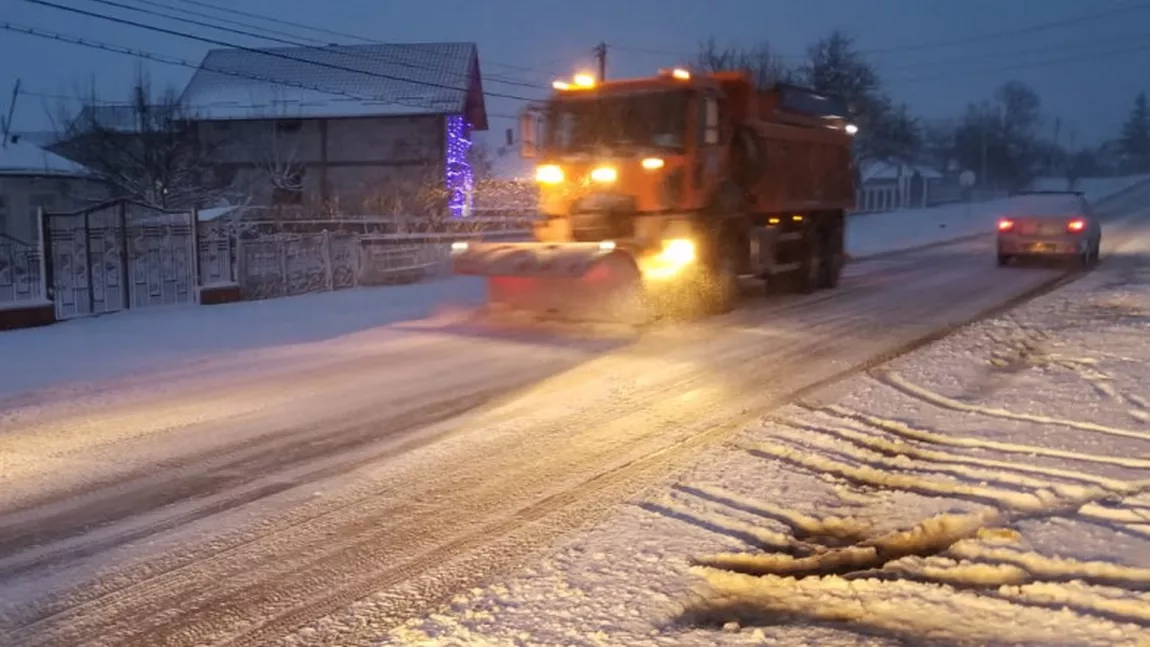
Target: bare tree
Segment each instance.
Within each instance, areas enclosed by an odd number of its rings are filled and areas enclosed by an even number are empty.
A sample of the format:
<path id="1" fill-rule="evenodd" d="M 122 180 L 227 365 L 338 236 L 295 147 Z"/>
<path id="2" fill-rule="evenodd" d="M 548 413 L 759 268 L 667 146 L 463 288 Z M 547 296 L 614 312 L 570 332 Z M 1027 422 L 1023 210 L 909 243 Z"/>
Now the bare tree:
<path id="1" fill-rule="evenodd" d="M 169 89 L 158 95 L 153 94 L 148 78 L 141 73 L 127 103 L 114 105 L 102 103 L 94 92 L 90 92 L 79 114 L 65 122 L 54 151 L 85 166 L 112 188 L 116 197 L 130 198 L 149 205 L 166 209 L 202 206 L 217 200 L 223 188 L 211 164 L 212 153 L 207 142 L 200 137 L 197 125 L 186 113 L 175 90 Z"/>
<path id="2" fill-rule="evenodd" d="M 778 82 L 792 82 L 796 79 L 797 71 L 786 62 L 784 57 L 776 54 L 768 42 L 763 42 L 751 48 L 720 47 L 712 37 L 700 45 L 695 64 L 704 71 L 746 71 L 756 86 L 762 90 Z"/>
<path id="3" fill-rule="evenodd" d="M 803 82 L 815 90 L 839 95 L 846 103 L 850 118 L 860 127 L 855 148 L 856 165 L 875 160 L 898 162 L 913 162 L 921 152 L 922 138 L 921 127 L 904 103 L 896 106 L 884 90 L 882 80 L 876 69 L 857 48 L 853 38 L 843 31 L 837 30 L 818 41 L 808 49 L 806 61 L 801 70 Z"/>
<path id="4" fill-rule="evenodd" d="M 253 183 L 260 183 L 271 190 L 271 203 L 276 206 L 285 205 L 304 206 L 306 199 L 304 188 L 304 175 L 307 169 L 300 161 L 300 148 L 301 138 L 296 132 L 303 126 L 298 120 L 282 119 L 270 119 L 260 123 L 260 130 L 253 142 L 245 142 L 245 145 L 254 146 L 258 153 L 258 160 L 256 164 L 256 177 L 248 179 Z"/>

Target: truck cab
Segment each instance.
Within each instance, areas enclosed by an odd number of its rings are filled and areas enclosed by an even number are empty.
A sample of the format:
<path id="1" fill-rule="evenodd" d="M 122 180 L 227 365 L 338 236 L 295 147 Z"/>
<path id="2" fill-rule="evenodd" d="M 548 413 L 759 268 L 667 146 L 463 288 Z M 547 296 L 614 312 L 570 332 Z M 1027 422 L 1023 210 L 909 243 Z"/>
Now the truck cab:
<path id="1" fill-rule="evenodd" d="M 540 211 L 545 220 L 537 232 L 542 240 L 596 241 L 646 239 L 657 235 L 646 223 L 652 215 L 664 218 L 701 207 L 709 182 L 722 165 L 723 137 L 720 111 L 721 87 L 713 77 L 695 77 L 684 70 L 667 70 L 655 77 L 600 83 L 578 76 L 575 83 L 557 83 L 555 92 L 545 103 L 531 105 L 520 117 L 520 141 L 523 156 L 537 161 L 535 178 L 540 190 Z"/>

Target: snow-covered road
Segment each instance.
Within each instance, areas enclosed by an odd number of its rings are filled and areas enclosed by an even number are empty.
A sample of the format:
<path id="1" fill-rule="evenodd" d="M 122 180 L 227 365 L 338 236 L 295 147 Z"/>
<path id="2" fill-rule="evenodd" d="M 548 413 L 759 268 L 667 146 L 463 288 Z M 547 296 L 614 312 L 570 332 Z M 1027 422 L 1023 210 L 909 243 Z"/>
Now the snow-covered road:
<path id="1" fill-rule="evenodd" d="M 666 480 L 634 497 L 587 532 L 568 538 L 512 576 L 458 596 L 438 611 L 383 633 L 375 645 L 875 645 L 1124 645 L 1150 645 L 1150 296 L 1150 223 L 1141 223 L 1095 272 L 1015 310 L 970 326 L 936 343 L 779 407 Z M 366 603 L 357 614 L 326 619 L 294 637 L 299 644 L 320 644 L 346 625 L 368 626 L 378 617 Z"/>
<path id="2" fill-rule="evenodd" d="M 1060 277 L 1059 270 L 996 268 L 986 239 L 853 264 L 838 292 L 750 303 L 737 313 L 689 326 L 657 331 L 637 341 L 594 339 L 558 343 L 551 335 L 499 335 L 447 316 L 360 333 L 355 344 L 317 342 L 290 355 L 237 370 L 232 364 L 170 370 L 73 404 L 36 400 L 0 416 L 0 637 L 14 644 L 265 645 L 302 626 L 288 641 L 311 644 L 376 644 L 390 627 L 513 565 L 602 514 L 782 403 Z M 636 560 L 661 569 L 640 541 L 619 555 L 583 554 L 609 574 Z M 1132 214 L 1150 199 L 1146 189 L 1114 206 L 1115 216 Z M 780 467 L 773 461 L 762 476 L 762 487 L 779 488 Z M 902 506 L 894 492 L 886 504 L 909 520 L 924 509 Z M 533 592 L 555 605 L 569 606 L 559 588 Z M 649 628 L 649 617 L 613 605 L 606 608 Z M 496 622 L 486 644 L 515 642 Z M 800 492 L 806 482 L 796 475 L 784 488 Z M 760 546 L 779 533 L 753 534 Z M 576 629 L 590 621 L 571 615 Z"/>

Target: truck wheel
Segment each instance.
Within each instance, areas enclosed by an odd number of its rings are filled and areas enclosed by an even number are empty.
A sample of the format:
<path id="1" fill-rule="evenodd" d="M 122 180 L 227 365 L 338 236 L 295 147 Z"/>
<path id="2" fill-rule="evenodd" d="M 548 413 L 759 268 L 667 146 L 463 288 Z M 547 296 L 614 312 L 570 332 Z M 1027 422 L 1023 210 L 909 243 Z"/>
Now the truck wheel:
<path id="1" fill-rule="evenodd" d="M 721 250 L 718 255 L 713 261 L 705 274 L 701 291 L 702 295 L 702 309 L 705 314 L 711 315 L 728 313 L 736 308 L 740 294 L 738 276 L 735 265 L 735 260 L 728 250 Z"/>
<path id="2" fill-rule="evenodd" d="M 841 225 L 837 224 L 829 227 L 829 234 L 824 241 L 825 254 L 820 264 L 821 274 L 818 285 L 819 289 L 833 289 L 838 286 L 845 262 L 844 255 L 844 242 L 843 229 Z"/>
<path id="3" fill-rule="evenodd" d="M 819 288 L 824 274 L 823 266 L 824 262 L 822 254 L 823 245 L 816 231 L 811 231 L 803 255 L 800 266 L 794 276 L 796 291 L 801 294 L 810 294 Z"/>

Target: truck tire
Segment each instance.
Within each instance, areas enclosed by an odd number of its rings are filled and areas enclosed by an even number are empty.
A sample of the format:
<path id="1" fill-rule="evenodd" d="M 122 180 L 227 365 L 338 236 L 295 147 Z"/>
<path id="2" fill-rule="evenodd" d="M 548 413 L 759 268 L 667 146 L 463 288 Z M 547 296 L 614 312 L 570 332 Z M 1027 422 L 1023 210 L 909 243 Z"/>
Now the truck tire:
<path id="1" fill-rule="evenodd" d="M 717 246 L 707 263 L 700 286 L 701 308 L 702 312 L 708 315 L 725 314 L 732 311 L 737 307 L 740 295 L 740 290 L 736 260 L 729 242 L 725 241 Z"/>
<path id="2" fill-rule="evenodd" d="M 801 264 L 794 276 L 795 291 L 801 294 L 810 294 L 818 289 L 824 277 L 823 241 L 817 229 L 812 228 L 808 232 L 808 238 L 805 242 Z"/>
<path id="3" fill-rule="evenodd" d="M 844 228 L 841 215 L 833 217 L 822 230 L 823 250 L 823 260 L 820 264 L 821 271 L 817 288 L 824 289 L 834 289 L 838 286 L 845 263 L 844 250 L 845 252 Z"/>

